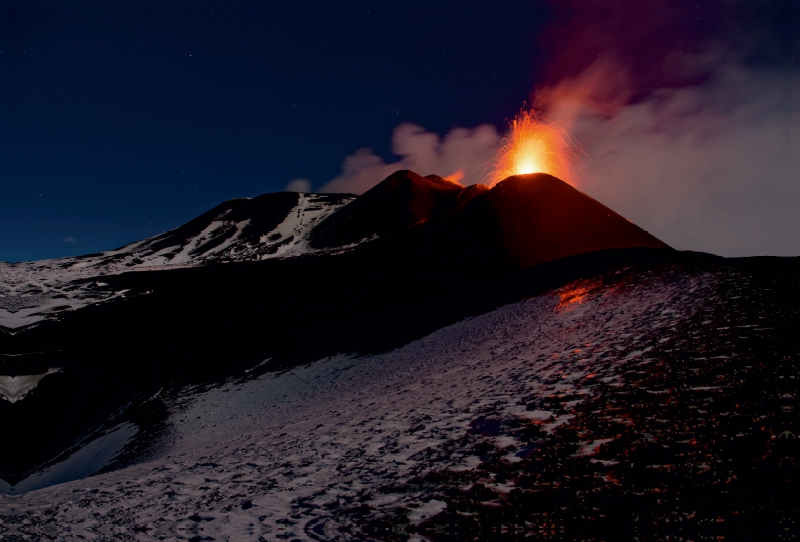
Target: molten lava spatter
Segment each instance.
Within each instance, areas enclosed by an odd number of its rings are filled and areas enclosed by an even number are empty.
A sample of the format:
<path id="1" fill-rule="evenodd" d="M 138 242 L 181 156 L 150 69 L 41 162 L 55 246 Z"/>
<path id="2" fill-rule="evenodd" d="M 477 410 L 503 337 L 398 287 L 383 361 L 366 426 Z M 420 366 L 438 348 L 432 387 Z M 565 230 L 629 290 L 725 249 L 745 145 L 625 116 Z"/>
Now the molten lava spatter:
<path id="1" fill-rule="evenodd" d="M 556 177 L 576 187 L 577 185 L 574 163 L 579 148 L 576 140 L 560 126 L 546 121 L 541 114 L 533 110 L 529 111 L 522 109 L 511 123 L 509 132 L 494 162 L 494 171 L 486 177 L 484 183 L 491 187 L 510 176 L 535 173 L 546 173 Z"/>

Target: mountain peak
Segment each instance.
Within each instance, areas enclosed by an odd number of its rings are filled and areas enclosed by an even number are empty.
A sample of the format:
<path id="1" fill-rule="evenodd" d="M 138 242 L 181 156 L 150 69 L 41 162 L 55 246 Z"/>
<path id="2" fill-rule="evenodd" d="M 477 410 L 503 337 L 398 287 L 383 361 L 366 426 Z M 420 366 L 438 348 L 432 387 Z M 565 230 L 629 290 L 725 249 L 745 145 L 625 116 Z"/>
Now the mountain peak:
<path id="1" fill-rule="evenodd" d="M 481 197 L 487 219 L 496 223 L 500 230 L 504 247 L 519 265 L 526 267 L 576 254 L 616 248 L 650 248 L 669 249 L 669 246 L 604 205 L 558 178 L 542 173 L 512 176 L 499 183 Z"/>
<path id="2" fill-rule="evenodd" d="M 375 236 L 384 237 L 402 232 L 413 226 L 446 216 L 461 208 L 470 198 L 482 191 L 472 188 L 466 189 L 460 184 L 432 175 L 424 177 L 407 169 L 393 173 L 383 181 L 330 216 L 312 232 L 311 245 L 320 248 L 353 244 Z"/>

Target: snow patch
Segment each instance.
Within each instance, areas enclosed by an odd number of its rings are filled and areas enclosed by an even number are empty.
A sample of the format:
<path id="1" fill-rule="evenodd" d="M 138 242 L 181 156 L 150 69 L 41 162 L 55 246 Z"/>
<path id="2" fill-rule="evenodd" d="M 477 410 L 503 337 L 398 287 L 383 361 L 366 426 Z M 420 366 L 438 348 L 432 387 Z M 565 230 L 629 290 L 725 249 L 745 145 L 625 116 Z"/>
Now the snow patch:
<path id="1" fill-rule="evenodd" d="M 440 513 L 446 509 L 446 503 L 434 499 L 423 503 L 408 514 L 409 523 L 415 525 L 419 524 L 428 519 Z"/>
<path id="2" fill-rule="evenodd" d="M 44 377 L 48 375 L 60 372 L 60 368 L 50 368 L 45 373 L 36 375 L 0 376 L 0 396 L 11 403 L 15 403 L 25 397 L 29 392 L 33 390 Z"/>
<path id="3" fill-rule="evenodd" d="M 62 461 L 52 465 L 26 478 L 13 487 L 0 479 L 0 493 L 11 494 L 19 494 L 71 481 L 83 479 L 99 471 L 108 464 L 137 433 L 138 429 L 134 424 L 126 423 L 113 428 L 104 435 L 90 442 Z"/>

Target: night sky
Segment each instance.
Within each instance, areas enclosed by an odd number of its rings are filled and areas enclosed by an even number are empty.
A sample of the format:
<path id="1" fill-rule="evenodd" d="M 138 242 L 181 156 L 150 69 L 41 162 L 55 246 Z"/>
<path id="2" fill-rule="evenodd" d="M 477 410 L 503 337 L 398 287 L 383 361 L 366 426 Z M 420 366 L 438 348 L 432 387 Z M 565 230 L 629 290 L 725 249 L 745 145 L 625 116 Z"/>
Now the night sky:
<path id="1" fill-rule="evenodd" d="M 714 66 L 735 64 L 753 76 L 793 77 L 796 72 L 798 13 L 792 2 L 526 1 L 489 2 L 453 1 L 354 2 L 172 1 L 88 1 L 58 2 L 0 0 L 0 261 L 19 261 L 107 250 L 173 228 L 227 199 L 282 190 L 291 179 L 307 178 L 315 190 L 339 175 L 344 157 L 369 147 L 386 162 L 397 161 L 390 146 L 393 128 L 408 121 L 443 136 L 453 128 L 488 124 L 503 132 L 507 119 L 541 90 L 584 74 L 599 58 L 613 57 L 628 73 L 623 92 L 605 89 L 617 109 L 602 112 L 607 118 L 630 106 L 646 102 L 663 89 L 721 88 Z M 795 146 L 796 103 L 791 95 L 777 109 L 784 111 L 789 185 L 779 199 L 796 207 Z M 680 58 L 708 58 L 708 51 L 724 51 L 727 61 L 693 63 L 688 69 Z M 664 226 L 667 239 L 677 231 Z"/>

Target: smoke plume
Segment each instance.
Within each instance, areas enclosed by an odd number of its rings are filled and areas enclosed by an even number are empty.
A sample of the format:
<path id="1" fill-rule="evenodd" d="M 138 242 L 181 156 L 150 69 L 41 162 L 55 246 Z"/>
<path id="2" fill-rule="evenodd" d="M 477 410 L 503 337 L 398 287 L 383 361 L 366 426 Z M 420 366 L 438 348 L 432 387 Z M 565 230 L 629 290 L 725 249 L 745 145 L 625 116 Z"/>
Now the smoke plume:
<path id="1" fill-rule="evenodd" d="M 800 255 L 800 212 L 800 143 L 798 101 L 800 71 L 790 59 L 800 60 L 796 31 L 800 10 L 785 0 L 770 0 L 748 4 L 724 0 L 713 0 L 698 6 L 658 0 L 560 0 L 555 7 L 558 17 L 541 39 L 553 51 L 546 66 L 547 80 L 531 96 L 543 106 L 550 120 L 558 122 L 577 138 L 586 154 L 581 189 L 678 249 L 691 249 L 727 255 Z"/>
<path id="2" fill-rule="evenodd" d="M 392 140 L 392 152 L 401 157 L 399 161 L 388 164 L 369 149 L 360 149 L 356 153 L 345 158 L 340 175 L 322 187 L 321 192 L 343 192 L 362 194 L 397 170 L 410 169 L 423 175 L 434 174 L 444 177 L 449 176 L 465 185 L 474 184 L 481 181 L 489 172 L 491 163 L 499 147 L 501 136 L 493 126 L 485 125 L 470 129 L 454 128 L 444 138 L 412 123 L 403 123 L 394 129 Z"/>
<path id="3" fill-rule="evenodd" d="M 550 118 L 561 122 L 582 144 L 586 159 L 581 189 L 676 248 L 704 251 L 730 256 L 751 255 L 800 255 L 800 213 L 796 212 L 800 199 L 800 139 L 795 91 L 800 81 L 796 73 L 750 70 L 732 60 L 722 60 L 704 84 L 659 90 L 636 103 L 596 102 L 590 93 L 600 80 L 615 83 L 620 77 L 613 63 L 593 65 L 578 77 L 562 82 L 547 92 Z"/>

